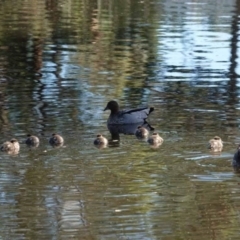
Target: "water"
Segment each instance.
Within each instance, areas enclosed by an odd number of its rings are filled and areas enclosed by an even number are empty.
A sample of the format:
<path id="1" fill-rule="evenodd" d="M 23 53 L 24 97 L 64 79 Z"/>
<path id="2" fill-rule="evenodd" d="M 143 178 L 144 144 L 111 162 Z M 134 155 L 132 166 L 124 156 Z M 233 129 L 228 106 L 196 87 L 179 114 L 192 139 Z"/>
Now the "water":
<path id="1" fill-rule="evenodd" d="M 0 2 L 0 123 L 1 143 L 14 137 L 22 143 L 19 155 L 0 154 L 0 194 L 1 214 L 0 235 L 2 239 L 214 239 L 239 239 L 239 175 L 233 172 L 230 161 L 240 140 L 239 123 L 239 102 L 238 29 L 239 1 L 165 1 L 161 0 L 139 1 L 17 1 Z M 148 120 L 165 140 L 159 148 L 153 149 L 145 141 L 140 141 L 131 135 L 120 135 L 120 141 L 101 150 L 92 145 L 98 132 L 111 139 L 106 123 L 109 113 L 102 111 L 110 99 L 116 99 L 123 108 L 137 107 L 148 105 L 156 108 Z M 222 136 L 224 147 L 221 154 L 212 154 L 207 148 L 208 140 L 216 135 Z M 47 143 L 53 131 L 60 134 L 65 138 L 64 148 L 53 148 Z M 38 148 L 30 149 L 23 143 L 28 133 L 39 136 L 41 142 Z"/>

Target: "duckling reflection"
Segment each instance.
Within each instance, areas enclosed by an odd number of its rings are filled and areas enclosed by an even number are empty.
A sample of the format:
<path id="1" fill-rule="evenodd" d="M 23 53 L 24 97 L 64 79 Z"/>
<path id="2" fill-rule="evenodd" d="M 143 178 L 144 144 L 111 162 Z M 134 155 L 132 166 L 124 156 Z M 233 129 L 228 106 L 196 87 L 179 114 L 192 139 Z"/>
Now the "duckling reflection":
<path id="1" fill-rule="evenodd" d="M 99 134 L 98 134 L 96 138 L 93 143 L 94 143 L 94 145 L 98 148 L 106 148 L 108 144 L 108 142 L 107 138 L 103 137 L 103 135 Z"/>
<path id="2" fill-rule="evenodd" d="M 20 145 L 18 141 L 14 138 L 9 141 L 4 142 L 1 147 L 0 150 L 9 154 L 18 154 L 18 153 L 20 149 Z"/>
<path id="3" fill-rule="evenodd" d="M 149 131 L 144 127 L 142 126 L 138 126 L 136 132 L 135 131 L 135 136 L 139 139 L 147 139 L 148 135 L 149 135 Z"/>
<path id="4" fill-rule="evenodd" d="M 212 151 L 210 152 L 216 153 L 221 152 L 223 147 L 223 143 L 220 137 L 219 136 L 215 136 L 214 138 L 209 140 L 208 148 Z"/>
<path id="5" fill-rule="evenodd" d="M 164 141 L 162 137 L 160 137 L 160 135 L 158 133 L 154 132 L 150 138 L 149 136 L 148 142 L 152 147 L 156 148 L 160 146 L 163 142 Z"/>
<path id="6" fill-rule="evenodd" d="M 142 127 L 146 129 L 147 131 L 154 130 L 154 129 L 151 125 L 146 122 L 145 124 L 139 125 L 139 123 L 133 124 L 122 124 L 124 125 L 119 124 L 113 125 L 115 124 L 108 124 L 107 126 L 109 131 L 110 131 L 112 138 L 112 140 L 120 141 L 120 134 L 135 135 L 136 131 L 137 131 L 138 127 Z"/>
<path id="7" fill-rule="evenodd" d="M 38 137 L 30 134 L 29 135 L 28 133 L 27 138 L 25 142 L 29 147 L 38 147 L 40 142 Z"/>
<path id="8" fill-rule="evenodd" d="M 146 122 L 140 126 L 139 123 L 131 124 L 122 124 L 124 125 L 119 124 L 113 125 L 115 124 L 108 124 L 107 126 L 109 131 L 111 135 L 111 140 L 110 140 L 108 145 L 112 147 L 118 147 L 120 144 L 120 134 L 131 135 L 135 135 L 137 130 L 138 130 L 138 127 L 142 127 L 146 129 L 146 131 L 154 130 L 154 128 L 148 123 Z"/>
<path id="9" fill-rule="evenodd" d="M 59 147 L 63 146 L 64 142 L 64 141 L 63 137 L 58 134 L 54 133 L 53 133 L 51 138 L 49 140 L 49 144 L 54 147 Z"/>
<path id="10" fill-rule="evenodd" d="M 240 172 L 240 143 L 237 148 L 237 150 L 234 155 L 232 160 L 232 164 L 234 171 L 239 172 Z"/>

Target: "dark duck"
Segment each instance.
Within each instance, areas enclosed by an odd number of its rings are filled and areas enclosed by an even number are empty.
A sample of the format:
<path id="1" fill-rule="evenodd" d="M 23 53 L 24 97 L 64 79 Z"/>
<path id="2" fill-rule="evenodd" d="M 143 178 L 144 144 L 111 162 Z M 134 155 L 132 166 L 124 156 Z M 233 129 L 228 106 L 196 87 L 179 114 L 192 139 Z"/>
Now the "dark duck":
<path id="1" fill-rule="evenodd" d="M 125 110 L 120 110 L 119 104 L 116 101 L 112 100 L 113 101 L 109 101 L 104 111 L 106 110 L 110 110 L 111 112 L 107 122 L 110 126 L 112 124 L 119 125 L 141 123 L 143 124 L 146 123 L 147 117 L 148 117 L 150 113 L 154 111 L 154 108 L 152 107 L 149 108 L 147 107 L 138 108 Z"/>
<path id="2" fill-rule="evenodd" d="M 232 167 L 233 165 L 234 170 L 239 172 L 240 170 L 240 145 L 239 143 L 237 150 L 234 155 L 233 158 L 232 163 Z"/>

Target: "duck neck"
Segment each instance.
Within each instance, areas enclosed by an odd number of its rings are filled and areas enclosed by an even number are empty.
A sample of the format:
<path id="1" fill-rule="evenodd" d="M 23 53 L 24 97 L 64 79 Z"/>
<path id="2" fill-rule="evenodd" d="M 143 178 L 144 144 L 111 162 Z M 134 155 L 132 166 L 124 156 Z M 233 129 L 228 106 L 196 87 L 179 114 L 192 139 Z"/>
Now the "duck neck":
<path id="1" fill-rule="evenodd" d="M 119 111 L 119 109 L 111 109 L 111 111 L 110 115 L 114 115 L 118 113 Z"/>

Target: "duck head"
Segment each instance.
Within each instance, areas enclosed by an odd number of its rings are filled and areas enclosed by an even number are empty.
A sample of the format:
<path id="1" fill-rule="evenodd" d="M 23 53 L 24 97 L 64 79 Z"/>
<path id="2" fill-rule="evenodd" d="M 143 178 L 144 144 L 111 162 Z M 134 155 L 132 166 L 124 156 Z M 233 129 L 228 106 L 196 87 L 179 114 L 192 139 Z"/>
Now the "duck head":
<path id="1" fill-rule="evenodd" d="M 215 136 L 213 139 L 218 141 L 222 139 L 218 136 Z"/>
<path id="2" fill-rule="evenodd" d="M 110 113 L 115 113 L 119 111 L 119 106 L 117 102 L 113 100 L 111 100 L 111 102 L 110 100 L 104 110 L 105 112 L 105 110 L 109 110 L 112 112 Z"/>
<path id="3" fill-rule="evenodd" d="M 18 142 L 17 139 L 13 138 L 9 141 L 12 143 L 17 143 Z"/>

